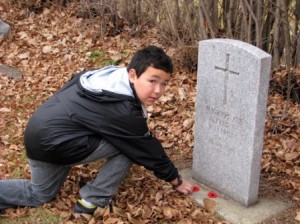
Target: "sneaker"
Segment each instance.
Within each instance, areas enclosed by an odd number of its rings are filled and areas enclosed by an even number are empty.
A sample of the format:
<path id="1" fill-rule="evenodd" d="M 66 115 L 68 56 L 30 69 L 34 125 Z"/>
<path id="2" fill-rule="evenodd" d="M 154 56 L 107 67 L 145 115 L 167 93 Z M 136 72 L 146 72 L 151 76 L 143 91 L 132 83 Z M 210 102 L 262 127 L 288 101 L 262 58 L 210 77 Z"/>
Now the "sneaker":
<path id="1" fill-rule="evenodd" d="M 83 213 L 93 215 L 93 214 L 97 208 L 98 207 L 94 205 L 92 206 L 87 206 L 83 204 L 82 200 L 78 200 L 75 205 L 75 206 L 73 210 L 74 213 Z"/>

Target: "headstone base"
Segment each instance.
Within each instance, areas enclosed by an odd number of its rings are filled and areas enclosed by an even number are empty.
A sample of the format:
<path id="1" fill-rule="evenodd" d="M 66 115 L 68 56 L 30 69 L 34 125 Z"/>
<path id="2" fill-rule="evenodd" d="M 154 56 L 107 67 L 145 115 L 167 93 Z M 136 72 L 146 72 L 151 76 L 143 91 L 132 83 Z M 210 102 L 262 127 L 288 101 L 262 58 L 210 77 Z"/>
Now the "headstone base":
<path id="1" fill-rule="evenodd" d="M 274 199 L 264 198 L 259 198 L 257 203 L 249 207 L 246 207 L 218 193 L 218 197 L 213 199 L 216 203 L 216 208 L 215 212 L 223 219 L 233 224 L 255 224 L 260 223 L 267 219 L 277 215 L 286 210 L 289 206 L 285 203 Z M 197 203 L 204 207 L 203 199 L 208 197 L 208 192 L 213 191 L 213 190 L 206 186 L 198 182 L 192 178 L 192 171 L 189 167 L 180 171 L 181 176 L 190 183 L 196 185 L 200 187 L 200 192 L 195 192 L 192 196 Z"/>

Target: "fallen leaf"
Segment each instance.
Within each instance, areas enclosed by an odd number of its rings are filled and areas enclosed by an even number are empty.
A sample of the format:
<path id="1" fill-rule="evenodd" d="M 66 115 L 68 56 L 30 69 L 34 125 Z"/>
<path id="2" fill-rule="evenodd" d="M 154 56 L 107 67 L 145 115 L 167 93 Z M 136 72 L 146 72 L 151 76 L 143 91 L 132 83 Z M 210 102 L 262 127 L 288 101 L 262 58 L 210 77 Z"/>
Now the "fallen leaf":
<path id="1" fill-rule="evenodd" d="M 300 221 L 300 208 L 296 210 L 296 215 L 295 220 Z"/>
<path id="2" fill-rule="evenodd" d="M 42 52 L 45 54 L 48 53 L 52 51 L 52 47 L 50 46 L 45 46 L 42 48 Z"/>
<path id="3" fill-rule="evenodd" d="M 18 33 L 18 34 L 21 40 L 22 39 L 28 39 L 28 36 L 26 32 L 22 31 Z"/>
<path id="4" fill-rule="evenodd" d="M 7 113 L 7 112 L 11 112 L 12 111 L 8 108 L 0 108 L 0 112 Z"/>
<path id="5" fill-rule="evenodd" d="M 291 161 L 295 159 L 299 156 L 299 153 L 297 152 L 293 152 L 285 154 L 285 160 L 287 161 Z"/>
<path id="6" fill-rule="evenodd" d="M 145 222 L 141 220 L 136 219 L 131 216 L 131 214 L 127 213 L 126 212 L 127 216 L 127 217 L 130 223 L 133 224 L 145 224 Z"/>
<path id="7" fill-rule="evenodd" d="M 178 88 L 178 92 L 180 101 L 182 101 L 186 99 L 186 93 L 184 89 L 182 88 Z"/>
<path id="8" fill-rule="evenodd" d="M 162 144 L 163 148 L 169 148 L 173 146 L 174 144 L 174 142 L 163 142 Z"/>
<path id="9" fill-rule="evenodd" d="M 91 218 L 88 223 L 89 224 L 95 224 L 96 223 L 95 218 Z"/>
<path id="10" fill-rule="evenodd" d="M 26 59 L 29 58 L 29 52 L 25 52 L 20 54 L 19 54 L 18 58 L 22 59 Z"/>
<path id="11" fill-rule="evenodd" d="M 158 203 L 163 197 L 163 193 L 159 191 L 159 192 L 156 193 L 155 198 L 155 203 L 158 204 Z"/>
<path id="12" fill-rule="evenodd" d="M 186 130 L 187 129 L 191 128 L 194 124 L 194 119 L 189 118 L 185 120 L 184 119 L 183 126 Z"/>
<path id="13" fill-rule="evenodd" d="M 103 222 L 106 224 L 114 224 L 119 222 L 121 220 L 119 218 L 115 218 L 111 217 L 107 219 Z"/>
<path id="14" fill-rule="evenodd" d="M 173 212 L 171 208 L 166 206 L 165 206 L 162 208 L 164 216 L 168 219 L 171 219 L 173 216 Z"/>

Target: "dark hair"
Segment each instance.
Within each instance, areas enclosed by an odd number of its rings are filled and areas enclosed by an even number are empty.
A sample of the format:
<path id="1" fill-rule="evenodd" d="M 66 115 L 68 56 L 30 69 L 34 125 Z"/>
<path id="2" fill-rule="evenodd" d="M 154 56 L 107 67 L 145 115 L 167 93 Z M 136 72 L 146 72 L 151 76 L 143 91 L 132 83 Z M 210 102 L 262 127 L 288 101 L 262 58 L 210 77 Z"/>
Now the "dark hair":
<path id="1" fill-rule="evenodd" d="M 171 74 L 173 71 L 173 64 L 171 58 L 165 53 L 163 49 L 155 46 L 149 46 L 137 51 L 132 58 L 127 68 L 128 73 L 131 69 L 135 69 L 137 77 L 138 77 L 150 66 L 154 67 L 152 68 L 160 69 L 166 72 Z"/>

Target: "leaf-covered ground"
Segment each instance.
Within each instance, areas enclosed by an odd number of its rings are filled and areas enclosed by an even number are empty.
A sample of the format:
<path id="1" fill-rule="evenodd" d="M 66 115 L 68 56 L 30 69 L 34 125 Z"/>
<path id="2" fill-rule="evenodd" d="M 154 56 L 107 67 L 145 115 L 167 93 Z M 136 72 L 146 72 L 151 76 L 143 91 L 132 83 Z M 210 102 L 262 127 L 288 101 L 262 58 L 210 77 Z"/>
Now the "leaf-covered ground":
<path id="1" fill-rule="evenodd" d="M 91 68 L 99 67 L 111 64 L 127 65 L 133 53 L 142 47 L 152 44 L 164 47 L 159 40 L 159 35 L 155 28 L 150 28 L 139 36 L 128 35 L 130 28 L 125 25 L 122 32 L 115 36 L 105 36 L 107 30 L 100 26 L 96 19 L 84 19 L 78 16 L 78 4 L 69 4 L 67 8 L 51 5 L 38 14 L 33 13 L 19 8 L 8 0 L 2 0 L 0 4 L 1 18 L 13 27 L 10 36 L 0 43 L 0 63 L 19 68 L 25 75 L 18 81 L 8 78 L 4 74 L 0 75 L 0 178 L 30 178 L 23 142 L 23 131 L 28 119 L 34 110 L 71 78 L 74 73 Z M 46 223 L 210 223 L 227 223 L 196 204 L 191 197 L 185 197 L 171 189 L 170 185 L 156 178 L 142 167 L 134 166 L 120 187 L 115 199 L 114 213 L 110 213 L 106 210 L 98 210 L 95 217 L 72 215 L 72 209 L 77 199 L 80 186 L 90 180 L 101 166 L 101 162 L 73 168 L 58 197 L 53 201 L 44 205 L 42 209 L 51 215 L 57 215 L 60 221 L 50 221 Z M 262 181 L 260 194 L 283 199 L 292 205 L 292 210 L 283 217 L 270 220 L 279 223 L 296 223 L 300 218 L 299 202 L 300 196 L 300 167 L 300 107 L 298 103 L 287 102 L 281 94 L 271 91 L 269 95 L 262 163 Z M 181 168 L 190 166 L 192 160 L 193 138 L 196 73 L 191 73 L 178 67 L 165 94 L 155 106 L 148 108 L 150 114 L 149 127 L 162 142 L 172 160 Z M 35 217 L 34 221 L 26 221 L 22 223 L 45 223 L 42 216 L 37 215 L 40 208 L 7 209 L 2 217 L 11 217 L 7 220 L 18 220 L 22 217 L 30 216 Z M 273 72 L 272 79 L 279 83 L 286 78 L 287 74 L 284 69 Z M 293 69 L 298 85 L 300 82 L 300 69 Z M 176 49 L 165 48 L 170 56 L 176 58 Z"/>

